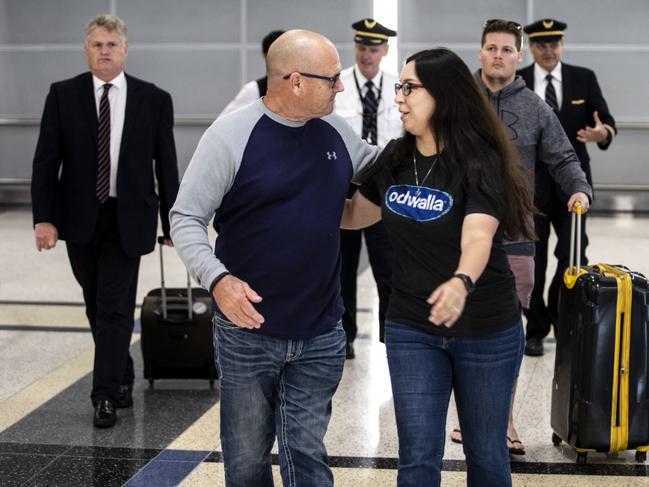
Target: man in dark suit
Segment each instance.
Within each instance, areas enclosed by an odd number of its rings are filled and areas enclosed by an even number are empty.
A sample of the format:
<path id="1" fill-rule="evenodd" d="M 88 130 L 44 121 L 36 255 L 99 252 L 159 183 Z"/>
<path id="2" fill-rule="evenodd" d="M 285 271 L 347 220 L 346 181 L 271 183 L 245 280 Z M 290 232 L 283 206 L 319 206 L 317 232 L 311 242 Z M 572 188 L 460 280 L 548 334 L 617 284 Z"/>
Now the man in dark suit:
<path id="1" fill-rule="evenodd" d="M 614 120 L 609 111 L 594 72 L 586 68 L 561 63 L 564 33 L 567 24 L 551 19 L 543 19 L 524 27 L 535 62 L 519 72 L 529 88 L 534 91 L 554 109 L 580 161 L 588 181 L 593 186 L 586 143 L 595 142 L 601 150 L 606 150 L 617 133 Z M 535 204 L 544 215 L 535 217 L 535 226 L 539 240 L 536 244 L 535 269 L 535 282 L 529 309 L 524 312 L 528 320 L 525 353 L 531 356 L 543 355 L 543 338 L 549 333 L 551 326 L 557 324 L 559 290 L 563 281 L 563 273 L 568 264 L 570 236 L 570 214 L 565 211 L 565 205 L 568 197 L 557 188 L 544 165 L 536 164 L 536 175 Z M 558 240 L 554 253 L 558 261 L 558 267 L 550 285 L 547 306 L 543 298 L 550 226 L 554 227 Z M 582 263 L 586 264 L 585 249 L 588 243 L 585 231 L 585 216 L 582 216 Z"/>
<path id="2" fill-rule="evenodd" d="M 36 246 L 39 251 L 53 248 L 59 238 L 66 241 L 67 250 L 74 276 L 82 287 L 87 314 L 95 344 L 95 354 L 91 397 L 94 407 L 93 423 L 97 427 L 112 427 L 116 421 L 116 407 L 132 407 L 133 363 L 129 350 L 132 331 L 140 256 L 154 250 L 157 228 L 159 207 L 166 244 L 170 245 L 168 212 L 175 200 L 178 188 L 178 173 L 173 132 L 173 109 L 170 95 L 152 84 L 125 74 L 122 70 L 128 51 L 125 22 L 115 16 L 101 15 L 92 19 L 86 27 L 85 50 L 90 72 L 53 84 L 46 99 L 34 161 L 31 187 Z"/>

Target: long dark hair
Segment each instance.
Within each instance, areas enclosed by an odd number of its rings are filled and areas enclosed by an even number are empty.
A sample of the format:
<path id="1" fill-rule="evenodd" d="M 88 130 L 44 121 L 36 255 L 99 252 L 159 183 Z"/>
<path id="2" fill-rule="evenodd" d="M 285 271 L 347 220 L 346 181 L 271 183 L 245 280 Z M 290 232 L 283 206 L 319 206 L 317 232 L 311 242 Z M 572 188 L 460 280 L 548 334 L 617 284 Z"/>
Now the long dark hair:
<path id="1" fill-rule="evenodd" d="M 418 78 L 435 101 L 435 109 L 430 121 L 432 132 L 438 148 L 442 153 L 437 166 L 450 187 L 474 187 L 490 198 L 501 212 L 501 226 L 507 239 L 515 240 L 520 237 L 535 239 L 534 232 L 530 225 L 531 215 L 536 213 L 528 186 L 529 182 L 519 161 L 516 149 L 508 139 L 499 119 L 486 98 L 480 91 L 466 64 L 453 52 L 443 47 L 419 52 L 409 57 L 405 63 L 414 62 Z M 395 169 L 402 164 L 411 164 L 415 143 L 415 136 L 406 131 L 403 137 L 396 142 L 392 162 Z"/>

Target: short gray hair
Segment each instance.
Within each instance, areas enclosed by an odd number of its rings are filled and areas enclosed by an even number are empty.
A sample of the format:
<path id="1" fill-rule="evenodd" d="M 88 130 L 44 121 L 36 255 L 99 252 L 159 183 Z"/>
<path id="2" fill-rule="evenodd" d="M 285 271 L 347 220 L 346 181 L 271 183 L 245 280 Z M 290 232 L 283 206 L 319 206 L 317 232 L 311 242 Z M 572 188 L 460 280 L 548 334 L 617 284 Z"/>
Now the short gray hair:
<path id="1" fill-rule="evenodd" d="M 110 32 L 115 32 L 122 37 L 125 42 L 126 40 L 127 28 L 126 24 L 123 20 L 116 16 L 108 14 L 102 14 L 94 17 L 86 24 L 85 29 L 86 38 L 94 28 L 100 27 L 105 29 Z"/>

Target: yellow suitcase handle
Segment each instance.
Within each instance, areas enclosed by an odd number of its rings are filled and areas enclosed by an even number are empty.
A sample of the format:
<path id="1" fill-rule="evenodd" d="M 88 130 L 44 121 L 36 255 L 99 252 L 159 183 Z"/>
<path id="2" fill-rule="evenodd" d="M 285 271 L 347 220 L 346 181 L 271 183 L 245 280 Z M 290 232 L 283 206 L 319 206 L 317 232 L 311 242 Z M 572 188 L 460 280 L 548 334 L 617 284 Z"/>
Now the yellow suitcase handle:
<path id="1" fill-rule="evenodd" d="M 576 211 L 571 214 L 570 246 L 569 261 L 569 265 L 564 274 L 564 283 L 568 289 L 572 289 L 580 275 L 587 274 L 587 270 L 581 269 L 581 228 L 582 206 L 581 202 L 576 202 L 574 206 Z"/>

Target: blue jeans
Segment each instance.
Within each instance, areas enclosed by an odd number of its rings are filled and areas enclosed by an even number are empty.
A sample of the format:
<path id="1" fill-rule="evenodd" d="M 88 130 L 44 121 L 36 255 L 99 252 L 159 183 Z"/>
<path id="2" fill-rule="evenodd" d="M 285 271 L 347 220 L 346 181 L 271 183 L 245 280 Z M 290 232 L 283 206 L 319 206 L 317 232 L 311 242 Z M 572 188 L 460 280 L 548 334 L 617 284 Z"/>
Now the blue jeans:
<path id="1" fill-rule="evenodd" d="M 506 439 L 509 408 L 517 365 L 524 349 L 524 336 L 521 322 L 505 331 L 478 337 L 445 338 L 429 334 L 406 325 L 386 321 L 385 340 L 392 387 L 399 442 L 398 487 L 439 486 L 445 441 L 445 426 L 451 391 L 454 390 L 467 465 L 467 486 L 502 487 L 511 486 L 511 474 Z"/>
<path id="2" fill-rule="evenodd" d="M 217 313 L 214 318 L 216 365 L 221 375 L 220 384 L 221 401 L 220 418 L 226 485 L 230 487 L 260 487 L 273 486 L 270 454 L 276 435 L 278 440 L 280 469 L 284 486 L 333 486 L 333 478 L 323 440 L 331 417 L 332 399 L 342 375 L 345 357 L 346 335 L 340 322 L 330 331 L 308 340 L 289 340 L 266 336 L 237 327 Z"/>

